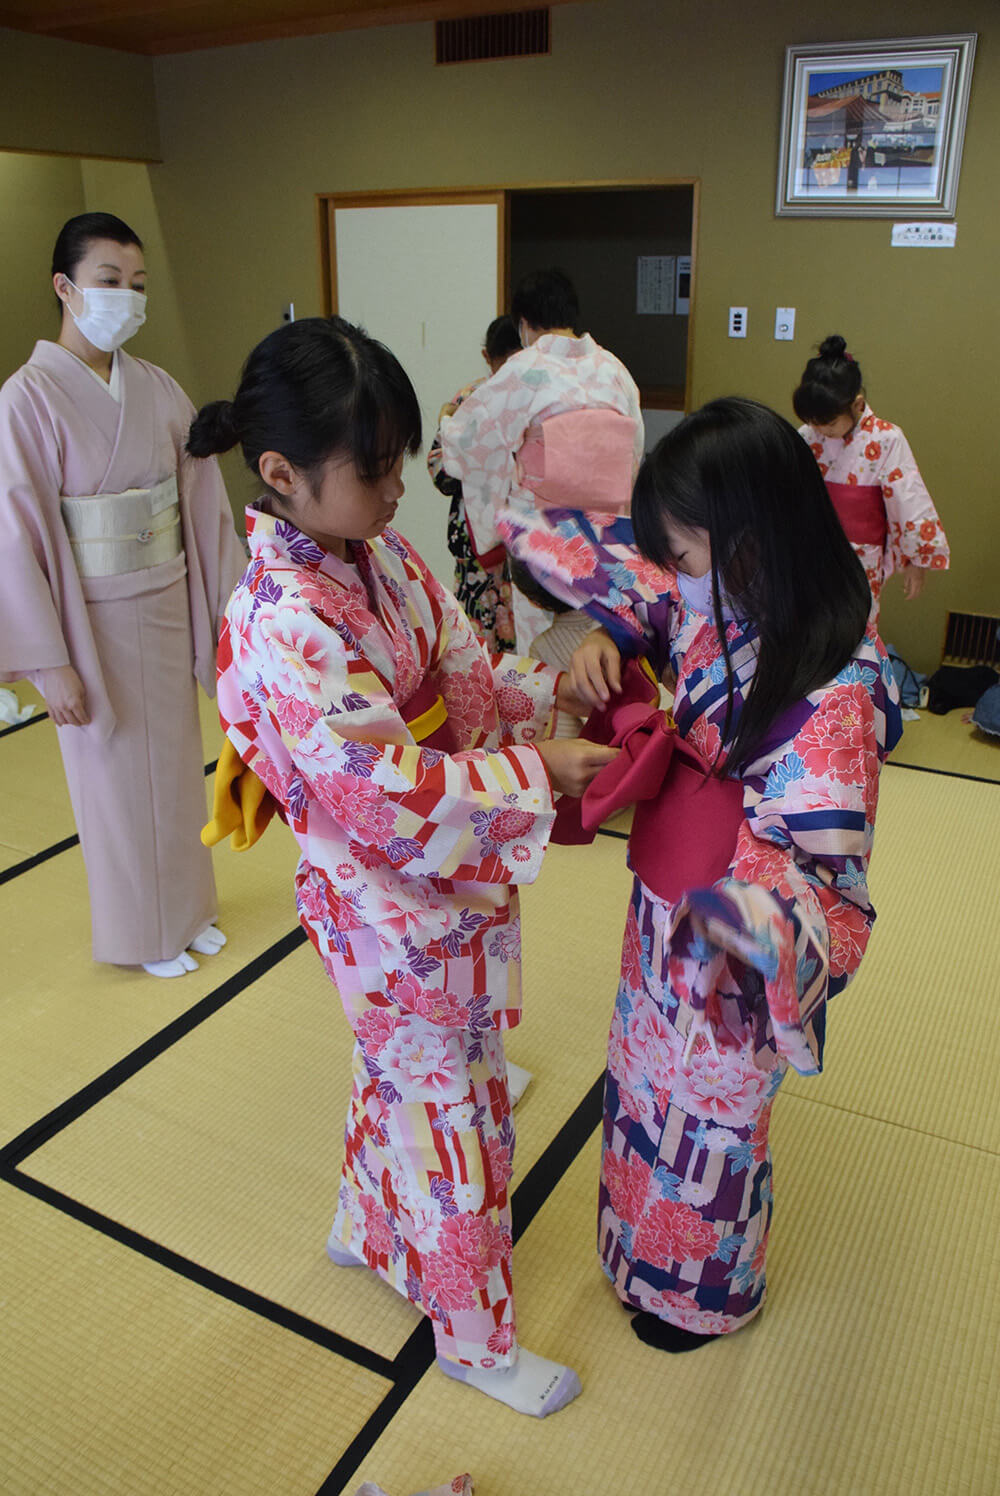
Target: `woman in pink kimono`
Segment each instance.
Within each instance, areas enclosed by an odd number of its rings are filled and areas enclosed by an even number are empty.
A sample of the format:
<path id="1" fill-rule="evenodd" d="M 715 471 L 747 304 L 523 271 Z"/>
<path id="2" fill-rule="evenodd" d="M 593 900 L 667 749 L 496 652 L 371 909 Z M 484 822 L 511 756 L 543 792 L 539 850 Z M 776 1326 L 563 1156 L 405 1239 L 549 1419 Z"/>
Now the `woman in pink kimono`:
<path id="1" fill-rule="evenodd" d="M 512 1289 L 509 1187 L 514 1139 L 501 1032 L 519 1022 L 519 927 L 515 885 L 535 879 L 553 819 L 553 791 L 584 786 L 614 751 L 575 741 L 548 741 L 554 707 L 577 699 L 553 671 L 528 659 L 487 655 L 461 610 L 390 523 L 403 492 L 401 462 L 420 445 L 420 410 L 409 380 L 391 353 L 354 326 L 336 318 L 303 320 L 272 333 L 251 354 L 235 399 L 205 407 L 192 426 L 188 449 L 200 457 L 239 445 L 266 492 L 246 513 L 251 562 L 230 601 L 219 647 L 219 710 L 230 744 L 264 785 L 303 849 L 295 884 L 299 917 L 335 985 L 356 1039 L 339 1204 L 327 1252 L 341 1266 L 365 1264 L 432 1317 L 440 1369 L 525 1413 L 545 1417 L 580 1391 L 574 1372 L 517 1347 Z"/>
<path id="2" fill-rule="evenodd" d="M 586 733 L 621 746 L 621 755 L 587 788 L 576 824 L 557 825 L 556 839 L 578 841 L 623 804 L 636 804 L 628 856 L 635 880 L 623 941 L 621 977 L 609 1038 L 598 1225 L 600 1259 L 641 1340 L 669 1352 L 687 1352 L 748 1323 L 762 1308 L 773 1197 L 768 1118 L 787 1068 L 809 1075 L 821 1069 L 828 1003 L 843 990 L 861 962 L 874 918 L 867 883 L 882 760 L 900 736 L 894 681 L 883 649 L 866 631 L 868 588 L 807 450 L 787 422 L 754 401 L 723 398 L 700 409 L 669 433 L 645 461 L 636 484 L 631 521 L 548 509 L 529 527 L 508 526 L 509 541 L 558 592 L 602 622 L 576 653 L 572 669 L 578 689 L 598 710 Z M 672 719 L 661 710 L 652 682 L 667 671 L 677 680 Z"/>
<path id="3" fill-rule="evenodd" d="M 173 977 L 198 968 L 190 950 L 212 955 L 226 940 L 215 926 L 216 898 L 210 855 L 198 841 L 206 797 L 195 681 L 214 695 L 214 657 L 221 612 L 244 560 L 216 463 L 194 461 L 183 452 L 193 406 L 165 371 L 125 353 L 121 346 L 145 320 L 145 272 L 141 242 L 127 225 L 111 215 L 92 212 L 67 221 L 56 242 L 51 271 L 63 318 L 58 342 L 40 341 L 26 364 L 0 389 L 0 534 L 6 571 L 0 603 L 0 680 L 28 676 L 41 691 L 56 726 L 90 889 L 94 960 L 143 967 L 154 976 Z"/>
<path id="4" fill-rule="evenodd" d="M 575 334 L 579 305 L 575 289 L 563 272 L 553 269 L 531 273 L 519 282 L 512 300 L 512 315 L 524 346 L 441 422 L 439 437 L 444 470 L 461 481 L 468 524 L 476 551 L 482 556 L 502 544 L 496 520 L 506 506 L 522 514 L 540 502 L 627 510 L 634 475 L 643 455 L 644 433 L 638 389 L 622 362 L 587 334 Z M 550 625 L 553 617 L 515 591 L 513 601 L 519 649 L 528 650 L 535 636 Z"/>
<path id="5" fill-rule="evenodd" d="M 864 566 L 872 594 L 870 626 L 877 630 L 881 588 L 892 573 L 902 571 L 905 598 L 914 600 L 922 591 L 928 570 L 945 570 L 949 563 L 949 548 L 943 527 L 901 428 L 876 416 L 867 403 L 859 365 L 846 350 L 846 340 L 834 334 L 820 345 L 819 356 L 808 361 L 792 403 L 802 425 L 798 430 L 814 454 L 843 528 Z"/>

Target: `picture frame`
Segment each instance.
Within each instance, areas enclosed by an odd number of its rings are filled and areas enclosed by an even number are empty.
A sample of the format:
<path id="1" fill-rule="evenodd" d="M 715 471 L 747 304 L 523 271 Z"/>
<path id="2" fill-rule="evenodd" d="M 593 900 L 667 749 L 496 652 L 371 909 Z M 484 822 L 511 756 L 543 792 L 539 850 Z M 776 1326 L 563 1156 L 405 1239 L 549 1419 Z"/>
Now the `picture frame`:
<path id="1" fill-rule="evenodd" d="M 954 218 L 977 33 L 786 47 L 775 216 L 823 217 Z"/>

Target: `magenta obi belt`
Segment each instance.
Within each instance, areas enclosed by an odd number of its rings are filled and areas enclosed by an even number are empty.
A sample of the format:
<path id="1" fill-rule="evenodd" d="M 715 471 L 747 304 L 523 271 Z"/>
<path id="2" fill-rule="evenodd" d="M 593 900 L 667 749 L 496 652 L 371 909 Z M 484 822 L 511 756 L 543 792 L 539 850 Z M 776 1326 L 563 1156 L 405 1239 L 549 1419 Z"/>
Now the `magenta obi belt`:
<path id="1" fill-rule="evenodd" d="M 634 477 L 634 445 L 637 421 L 610 408 L 590 407 L 545 417 L 529 427 L 517 456 L 518 482 L 535 495 L 537 505 L 628 514 Z"/>
<path id="2" fill-rule="evenodd" d="M 202 829 L 201 840 L 207 846 L 215 845 L 228 835 L 234 850 L 241 851 L 253 846 L 266 829 L 275 813 L 285 820 L 284 810 L 251 767 L 243 762 L 230 740 L 226 737 L 217 763 L 214 779 L 212 820 Z M 429 677 L 425 677 L 415 693 L 399 711 L 413 739 L 423 747 L 434 748 L 447 753 L 457 751 L 445 703 Z"/>
<path id="3" fill-rule="evenodd" d="M 857 485 L 837 483 L 826 480 L 827 489 L 848 540 L 854 545 L 873 545 L 884 548 L 887 535 L 887 516 L 881 487 L 877 485 Z"/>
<path id="4" fill-rule="evenodd" d="M 654 894 L 673 905 L 692 889 L 705 888 L 729 873 L 744 813 L 742 781 L 715 777 L 708 762 L 678 733 L 670 715 L 659 706 L 658 686 L 635 660 L 624 666 L 621 693 L 591 715 L 580 736 L 621 748 L 620 754 L 597 774 L 580 799 L 560 798 L 552 840 L 564 844 L 590 843 L 600 825 L 612 814 L 630 805 L 637 806 L 628 846 L 631 869 Z"/>

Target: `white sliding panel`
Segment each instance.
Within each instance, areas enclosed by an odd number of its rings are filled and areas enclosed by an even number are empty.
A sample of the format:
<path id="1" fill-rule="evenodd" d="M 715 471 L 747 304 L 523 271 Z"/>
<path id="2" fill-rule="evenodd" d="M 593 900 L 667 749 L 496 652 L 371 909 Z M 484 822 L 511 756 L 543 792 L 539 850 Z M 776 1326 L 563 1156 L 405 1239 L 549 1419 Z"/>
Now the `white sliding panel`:
<path id="1" fill-rule="evenodd" d="M 348 320 L 359 323 L 394 352 L 414 383 L 423 415 L 424 455 L 434 437 L 440 407 L 460 388 L 487 371 L 480 352 L 487 325 L 497 315 L 498 205 L 464 204 L 337 208 L 335 212 L 337 311 Z M 451 588 L 454 568 L 446 543 L 448 500 L 431 484 L 423 454 L 405 465 L 406 492 L 397 515 L 397 527 L 415 546 L 437 577 Z"/>

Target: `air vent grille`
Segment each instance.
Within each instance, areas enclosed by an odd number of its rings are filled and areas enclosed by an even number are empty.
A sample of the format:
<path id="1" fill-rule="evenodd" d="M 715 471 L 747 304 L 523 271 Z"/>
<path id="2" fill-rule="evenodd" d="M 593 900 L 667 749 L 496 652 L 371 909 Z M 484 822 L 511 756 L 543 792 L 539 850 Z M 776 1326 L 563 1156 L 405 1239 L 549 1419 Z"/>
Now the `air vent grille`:
<path id="1" fill-rule="evenodd" d="M 436 63 L 443 64 L 548 54 L 550 50 L 550 13 L 548 8 L 530 10 L 435 22 Z"/>
<path id="2" fill-rule="evenodd" d="M 972 613 L 948 612 L 942 660 L 944 664 L 965 666 L 982 665 L 1000 667 L 1000 617 Z"/>

